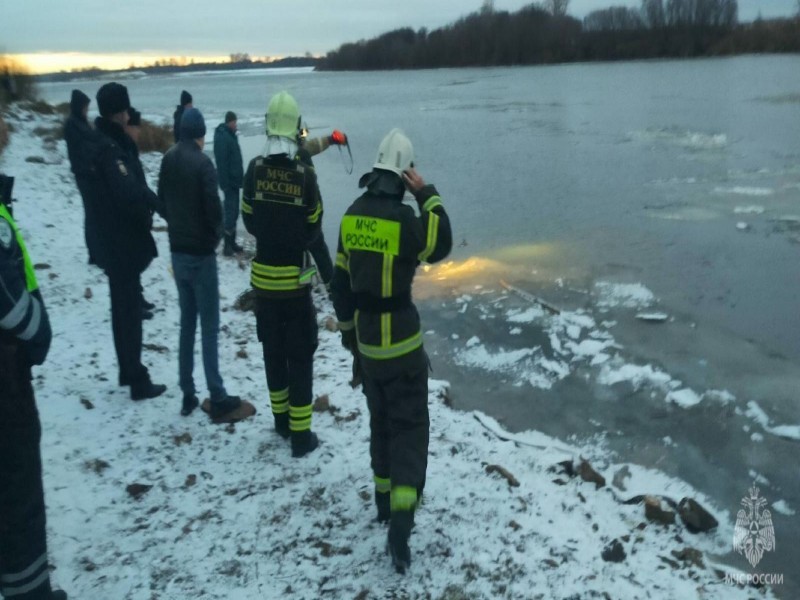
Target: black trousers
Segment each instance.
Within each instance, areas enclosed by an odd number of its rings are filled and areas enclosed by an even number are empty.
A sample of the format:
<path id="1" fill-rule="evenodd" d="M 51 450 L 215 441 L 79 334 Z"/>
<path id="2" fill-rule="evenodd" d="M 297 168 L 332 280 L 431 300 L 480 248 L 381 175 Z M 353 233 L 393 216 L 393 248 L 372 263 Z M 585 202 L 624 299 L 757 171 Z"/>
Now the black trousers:
<path id="1" fill-rule="evenodd" d="M 370 444 L 371 466 L 376 477 L 391 480 L 391 487 L 404 486 L 415 488 L 420 496 L 425 485 L 429 439 L 428 384 L 427 365 L 386 379 L 374 374 L 363 373 L 363 387 L 370 413 Z"/>
<path id="2" fill-rule="evenodd" d="M 47 556 L 45 511 L 40 446 L 41 428 L 28 368 L 20 364 L 22 357 L 17 348 L 0 343 L 0 453 L 0 595 L 16 599 L 31 600 L 50 597 L 50 583 Z"/>
<path id="3" fill-rule="evenodd" d="M 309 292 L 302 297 L 281 299 L 258 298 L 256 314 L 258 339 L 262 344 L 267 383 L 272 398 L 288 390 L 288 400 L 291 430 L 296 432 L 310 429 L 311 413 L 305 410 L 311 406 L 313 397 L 313 356 L 318 344 L 318 328 L 315 309 Z M 273 413 L 278 413 L 273 405 Z"/>
<path id="4" fill-rule="evenodd" d="M 142 338 L 142 297 L 140 275 L 131 273 L 119 273 L 111 271 L 107 271 L 109 281 L 113 338 L 117 356 L 119 369 L 119 384 L 134 385 L 142 383 L 148 380 L 148 370 L 141 364 Z"/>

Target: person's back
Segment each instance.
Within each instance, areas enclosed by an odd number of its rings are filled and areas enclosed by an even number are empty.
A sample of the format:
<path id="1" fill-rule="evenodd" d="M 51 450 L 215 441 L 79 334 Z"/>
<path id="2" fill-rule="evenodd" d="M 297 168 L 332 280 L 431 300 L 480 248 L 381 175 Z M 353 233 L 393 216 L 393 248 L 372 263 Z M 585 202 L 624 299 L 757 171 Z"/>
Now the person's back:
<path id="1" fill-rule="evenodd" d="M 214 167 L 210 160 L 192 139 L 178 141 L 163 157 L 158 189 L 159 201 L 159 211 L 168 223 L 168 233 L 171 251 L 197 255 L 213 253 L 222 236 L 221 210 L 216 188 L 216 177 Z"/>

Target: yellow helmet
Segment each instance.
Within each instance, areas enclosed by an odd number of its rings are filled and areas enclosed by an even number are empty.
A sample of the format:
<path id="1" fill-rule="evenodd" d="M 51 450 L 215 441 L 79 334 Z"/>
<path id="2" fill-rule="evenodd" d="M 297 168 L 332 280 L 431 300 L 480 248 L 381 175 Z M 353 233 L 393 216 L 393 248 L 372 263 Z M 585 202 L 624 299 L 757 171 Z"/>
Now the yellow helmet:
<path id="1" fill-rule="evenodd" d="M 300 129 L 301 119 L 299 108 L 294 98 L 285 90 L 274 95 L 269 103 L 265 117 L 266 123 L 266 132 L 268 136 L 280 136 L 291 140 L 296 141 Z"/>

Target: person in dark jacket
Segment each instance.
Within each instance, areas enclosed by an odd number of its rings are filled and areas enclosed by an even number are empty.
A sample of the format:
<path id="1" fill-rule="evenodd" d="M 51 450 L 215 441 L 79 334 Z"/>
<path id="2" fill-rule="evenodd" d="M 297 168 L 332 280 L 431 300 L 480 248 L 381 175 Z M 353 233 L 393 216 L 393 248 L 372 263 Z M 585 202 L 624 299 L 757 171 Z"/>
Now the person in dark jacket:
<path id="1" fill-rule="evenodd" d="M 0 532 L 0 596 L 23 600 L 67 600 L 64 591 L 52 591 L 47 551 L 46 522 L 40 447 L 41 427 L 31 380 L 31 368 L 43 363 L 49 351 L 52 334 L 47 312 L 37 283 L 33 264 L 10 210 L 12 179 L 0 174 L 0 390 Z"/>
<path id="2" fill-rule="evenodd" d="M 102 85 L 96 96 L 100 115 L 94 124 L 99 136 L 98 151 L 94 160 L 97 173 L 97 185 L 93 187 L 92 203 L 96 211 L 99 242 L 96 262 L 108 275 L 111 300 L 112 328 L 119 369 L 119 385 L 130 386 L 131 399 L 138 400 L 155 397 L 166 391 L 166 386 L 152 383 L 148 370 L 141 362 L 142 334 L 141 274 L 158 253 L 150 230 L 157 197 L 144 180 L 141 167 L 131 150 L 132 141 L 125 132 L 130 104 L 126 87 L 116 83 Z"/>
<path id="3" fill-rule="evenodd" d="M 210 396 L 209 414 L 215 422 L 233 422 L 254 414 L 253 406 L 236 396 L 228 396 L 219 372 L 218 355 L 219 308 L 218 274 L 215 250 L 220 240 L 222 231 L 222 217 L 214 165 L 203 152 L 206 129 L 203 117 L 198 109 L 190 108 L 183 113 L 180 129 L 181 140 L 165 154 L 162 160 L 158 185 L 159 213 L 167 220 L 174 275 L 178 291 L 181 314 L 179 357 L 179 377 L 183 398 L 182 415 L 189 415 L 198 404 L 193 377 L 194 345 L 198 313 L 201 321 L 203 365 Z"/>
<path id="4" fill-rule="evenodd" d="M 129 118 L 127 124 L 124 128 L 125 132 L 133 143 L 128 145 L 128 150 L 134 158 L 133 164 L 136 168 L 136 174 L 139 179 L 146 181 L 143 167 L 140 158 L 140 153 L 138 143 L 141 132 L 141 113 L 131 106 L 128 111 Z M 141 289 L 142 297 L 141 303 L 142 307 L 142 316 L 143 320 L 149 320 L 153 318 L 153 312 L 155 305 L 144 298 L 143 289 Z"/>
<path id="5" fill-rule="evenodd" d="M 428 360 L 424 350 L 419 316 L 412 301 L 411 290 L 415 270 L 420 262 L 433 263 L 442 260 L 451 251 L 452 237 L 448 215 L 434 186 L 426 184 L 413 167 L 413 146 L 400 129 L 394 129 L 382 140 L 372 172 L 365 174 L 359 182 L 367 191 L 348 208 L 341 222 L 335 272 L 331 287 L 343 345 L 354 353 L 360 362 L 363 387 L 370 413 L 370 451 L 379 521 L 389 521 L 388 543 L 393 563 L 398 572 L 404 573 L 411 561 L 408 544 L 415 508 L 425 483 L 429 437 L 428 394 Z M 402 202 L 406 188 L 415 196 L 420 216 Z"/>
<path id="6" fill-rule="evenodd" d="M 180 138 L 180 125 L 183 113 L 187 108 L 192 108 L 193 99 L 191 94 L 187 90 L 182 90 L 180 98 L 180 104 L 176 106 L 176 109 L 173 116 L 174 120 L 173 127 L 174 140 L 176 144 Z"/>
<path id="7" fill-rule="evenodd" d="M 93 158 L 97 144 L 97 136 L 88 121 L 89 97 L 79 90 L 72 90 L 70 105 L 70 113 L 64 124 L 64 137 L 67 145 L 68 157 L 84 207 L 85 241 L 89 255 L 88 264 L 96 264 L 94 256 L 97 251 L 97 243 L 96 219 L 92 208 L 88 201 L 92 194 L 90 189 L 96 179 Z"/>
<path id="8" fill-rule="evenodd" d="M 220 188 L 224 195 L 224 242 L 223 255 L 230 256 L 243 251 L 242 247 L 236 243 L 236 225 L 239 214 L 239 191 L 242 187 L 243 171 L 243 160 L 237 136 L 237 117 L 232 111 L 228 111 L 225 116 L 225 122 L 218 125 L 215 131 L 214 140 L 214 152 Z"/>
<path id="9" fill-rule="evenodd" d="M 296 159 L 300 114 L 296 101 L 286 92 L 280 92 L 271 99 L 266 116 L 267 148 L 264 154 L 251 160 L 244 178 L 242 211 L 245 228 L 256 238 L 256 253 L 251 266 L 251 282 L 256 295 L 257 336 L 262 345 L 267 382 L 276 431 L 283 437 L 290 438 L 293 457 L 301 457 L 316 449 L 320 441 L 312 430 L 313 356 L 318 343 L 318 328 L 309 285 L 314 271 L 307 254 L 308 244 L 319 234 L 321 199 L 314 171 Z"/>

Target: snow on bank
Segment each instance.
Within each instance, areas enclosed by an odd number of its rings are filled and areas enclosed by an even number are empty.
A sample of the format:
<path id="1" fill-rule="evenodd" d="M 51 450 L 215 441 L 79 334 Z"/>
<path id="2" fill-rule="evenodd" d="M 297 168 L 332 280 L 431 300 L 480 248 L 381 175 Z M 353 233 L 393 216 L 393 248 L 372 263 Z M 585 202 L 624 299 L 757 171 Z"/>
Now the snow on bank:
<path id="1" fill-rule="evenodd" d="M 260 414 L 246 422 L 227 427 L 213 426 L 199 411 L 187 418 L 179 417 L 180 395 L 177 385 L 178 311 L 165 231 L 155 232 L 160 255 L 142 277 L 146 297 L 160 308 L 152 321 L 145 322 L 145 360 L 155 381 L 170 385 L 166 397 L 134 404 L 117 385 L 105 276 L 85 264 L 81 204 L 65 159 L 63 142 L 45 152 L 32 131 L 42 120 L 13 120 L 17 131 L 0 163 L 0 169 L 17 177 L 16 213 L 33 256 L 56 336 L 47 363 L 34 374 L 43 427 L 43 449 L 53 579 L 76 599 L 295 598 L 747 598 L 768 593 L 725 585 L 715 570 L 678 562 L 672 553 L 690 545 L 708 554 L 730 550 L 731 517 L 714 510 L 722 525 L 716 533 L 692 537 L 679 527 L 644 526 L 643 507 L 619 502 L 640 490 L 653 494 L 691 495 L 713 510 L 713 504 L 680 481 L 631 465 L 627 492 L 559 478 L 547 469 L 585 451 L 532 431 L 503 442 L 469 414 L 451 411 L 442 400 L 446 384 L 431 382 L 431 445 L 426 496 L 411 543 L 414 558 L 409 576 L 394 575 L 384 554 L 385 528 L 375 523 L 368 453 L 368 416 L 362 395 L 349 387 L 350 361 L 336 334 L 322 328 L 315 364 L 315 394 L 328 394 L 332 410 L 314 415 L 314 426 L 324 445 L 303 460 L 291 460 L 287 443 L 272 432 L 262 360 L 252 316 L 229 309 L 237 294 L 248 286 L 247 264 L 220 259 L 220 285 L 223 308 L 219 363 L 228 389 L 255 402 Z M 590 317 L 576 314 L 553 318 L 553 333 L 586 351 L 576 337 L 596 329 Z M 627 557 L 622 563 L 604 562 L 600 553 L 612 539 L 619 539 Z M 519 481 L 517 488 L 484 467 L 495 464 L 504 467 Z M 318 295 L 319 321 L 324 322 L 333 313 L 328 301 Z M 609 480 L 623 465 L 595 465 Z M 159 157 L 151 154 L 143 162 L 152 176 L 158 168 Z M 202 363 L 197 355 L 195 381 L 203 389 Z M 28 156 L 43 156 L 50 165 L 24 162 Z M 140 483 L 138 500 L 125 488 Z"/>

